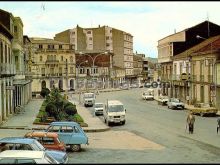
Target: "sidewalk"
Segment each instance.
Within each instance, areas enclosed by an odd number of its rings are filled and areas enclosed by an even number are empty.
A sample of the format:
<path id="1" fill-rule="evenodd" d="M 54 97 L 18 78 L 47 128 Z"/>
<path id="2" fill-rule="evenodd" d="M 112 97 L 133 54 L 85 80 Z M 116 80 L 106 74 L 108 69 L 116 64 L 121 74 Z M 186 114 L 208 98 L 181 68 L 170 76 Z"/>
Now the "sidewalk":
<path id="1" fill-rule="evenodd" d="M 32 99 L 25 107 L 23 112 L 19 114 L 15 115 L 15 114 L 10 116 L 7 121 L 5 121 L 1 126 L 0 124 L 0 129 L 16 129 L 35 130 L 42 130 L 47 128 L 49 126 L 47 125 L 37 125 L 33 124 L 34 121 L 39 111 L 39 109 L 43 101 L 43 99 Z M 88 126 L 89 127 L 82 127 L 82 129 L 86 132 L 96 132 L 105 131 L 111 129 L 106 124 L 97 117 L 92 115 L 89 111 L 89 110 L 79 104 L 77 100 L 73 98 L 74 99 L 70 99 L 70 101 L 75 103 L 78 112 L 83 118 L 86 124 L 87 122 Z"/>

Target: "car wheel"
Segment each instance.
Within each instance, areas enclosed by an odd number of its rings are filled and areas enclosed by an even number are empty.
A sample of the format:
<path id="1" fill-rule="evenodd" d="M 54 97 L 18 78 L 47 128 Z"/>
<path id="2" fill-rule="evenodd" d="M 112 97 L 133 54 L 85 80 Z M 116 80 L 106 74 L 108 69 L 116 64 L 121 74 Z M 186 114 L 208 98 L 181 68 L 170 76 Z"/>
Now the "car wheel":
<path id="1" fill-rule="evenodd" d="M 112 124 L 108 121 L 107 124 L 109 126 Z"/>
<path id="2" fill-rule="evenodd" d="M 125 121 L 122 121 L 122 125 L 126 124 L 125 123 Z"/>
<path id="3" fill-rule="evenodd" d="M 81 148 L 80 144 L 74 144 L 70 145 L 70 147 L 73 152 L 77 152 L 80 151 Z"/>

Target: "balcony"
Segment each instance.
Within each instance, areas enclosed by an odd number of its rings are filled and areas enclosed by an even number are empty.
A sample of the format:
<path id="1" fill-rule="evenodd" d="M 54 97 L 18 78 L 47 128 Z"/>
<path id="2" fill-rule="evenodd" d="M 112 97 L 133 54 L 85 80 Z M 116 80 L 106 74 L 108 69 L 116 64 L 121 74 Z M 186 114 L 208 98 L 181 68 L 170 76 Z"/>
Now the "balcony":
<path id="1" fill-rule="evenodd" d="M 12 76 L 16 74 L 15 65 L 6 63 L 1 63 L 0 66 L 0 71 L 1 77 L 3 77 Z"/>
<path id="2" fill-rule="evenodd" d="M 213 82 L 213 75 L 208 75 L 208 82 L 211 83 Z"/>
<path id="3" fill-rule="evenodd" d="M 180 81 L 181 79 L 180 80 L 181 76 L 179 74 L 175 74 L 173 75 L 172 76 L 172 80 L 176 81 Z M 170 76 L 170 78 L 171 78 L 171 77 Z"/>
<path id="4" fill-rule="evenodd" d="M 200 75 L 200 82 L 204 82 L 204 75 Z"/>
<path id="5" fill-rule="evenodd" d="M 45 64 L 59 64 L 59 60 L 46 60 Z"/>
<path id="6" fill-rule="evenodd" d="M 192 81 L 195 81 L 193 82 L 197 81 L 197 75 L 192 75 Z"/>

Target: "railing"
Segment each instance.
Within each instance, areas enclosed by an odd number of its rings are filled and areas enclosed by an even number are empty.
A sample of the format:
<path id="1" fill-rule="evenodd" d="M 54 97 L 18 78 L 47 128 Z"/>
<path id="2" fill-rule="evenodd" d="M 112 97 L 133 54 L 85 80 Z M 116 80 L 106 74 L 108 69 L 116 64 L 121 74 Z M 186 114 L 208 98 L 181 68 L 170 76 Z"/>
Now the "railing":
<path id="1" fill-rule="evenodd" d="M 178 74 L 174 74 L 176 75 L 172 75 L 172 80 L 180 81 L 181 76 Z"/>
<path id="2" fill-rule="evenodd" d="M 208 82 L 211 83 L 213 82 L 213 75 L 208 75 Z"/>
<path id="3" fill-rule="evenodd" d="M 204 75 L 200 75 L 200 82 L 204 82 Z"/>
<path id="4" fill-rule="evenodd" d="M 191 78 L 192 76 L 192 81 L 197 81 L 197 75 L 192 75 Z"/>
<path id="5" fill-rule="evenodd" d="M 15 75 L 16 74 L 15 65 L 11 64 L 0 63 L 0 71 L 1 75 Z"/>

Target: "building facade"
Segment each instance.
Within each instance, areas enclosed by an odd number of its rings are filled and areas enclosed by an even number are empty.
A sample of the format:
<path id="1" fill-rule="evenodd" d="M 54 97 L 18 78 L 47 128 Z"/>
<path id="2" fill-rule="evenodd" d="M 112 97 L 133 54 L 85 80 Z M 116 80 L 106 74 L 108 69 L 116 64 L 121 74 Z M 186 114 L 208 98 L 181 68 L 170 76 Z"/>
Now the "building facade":
<path id="1" fill-rule="evenodd" d="M 56 40 L 64 42 L 68 42 L 73 45 L 75 45 L 75 47 L 76 51 L 81 52 L 89 51 L 100 52 L 104 52 L 106 51 L 114 54 L 113 61 L 113 66 L 116 66 L 125 69 L 126 79 L 126 81 L 130 81 L 134 78 L 133 74 L 133 37 L 132 35 L 128 33 L 111 27 L 105 26 L 94 28 L 82 28 L 77 25 L 77 27 L 76 28 L 67 30 L 56 34 L 54 38 Z"/>
<path id="2" fill-rule="evenodd" d="M 23 107 L 31 98 L 31 90 L 30 86 L 31 80 L 26 80 L 25 73 L 26 63 L 24 58 L 23 39 L 23 25 L 22 21 L 19 17 L 15 17 L 10 13 L 0 9 L 0 67 L 0 86 L 0 124 L 9 117 L 7 116 L 14 114 L 17 106 Z"/>
<path id="3" fill-rule="evenodd" d="M 75 54 L 74 47 L 68 43 L 61 42 L 53 40 L 54 39 L 40 38 L 31 38 L 30 37 L 33 48 L 34 48 L 33 53 L 31 69 L 32 81 L 32 91 L 34 95 L 38 93 L 43 89 L 41 88 L 48 88 L 50 91 L 53 87 L 58 88 L 62 91 L 66 91 L 73 90 L 76 88 L 76 83 L 75 76 L 76 78 L 75 63 Z"/>

